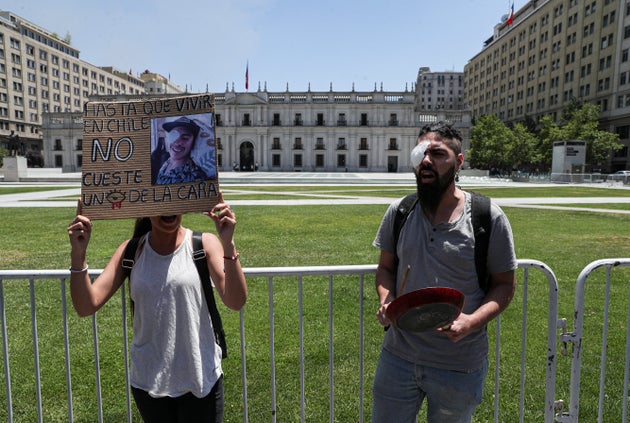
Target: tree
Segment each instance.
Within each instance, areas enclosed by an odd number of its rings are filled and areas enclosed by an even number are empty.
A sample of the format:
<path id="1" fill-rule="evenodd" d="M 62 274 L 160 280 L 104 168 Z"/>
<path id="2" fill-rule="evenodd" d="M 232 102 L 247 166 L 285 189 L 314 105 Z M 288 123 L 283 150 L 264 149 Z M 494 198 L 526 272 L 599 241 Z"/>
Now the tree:
<path id="1" fill-rule="evenodd" d="M 550 169 L 552 164 L 553 150 L 553 142 L 563 140 L 563 135 L 559 127 L 550 115 L 546 115 L 541 118 L 540 123 L 541 128 L 538 134 L 537 141 L 536 150 L 538 158 L 538 167 L 542 170 L 546 171 Z"/>
<path id="2" fill-rule="evenodd" d="M 622 148 L 618 134 L 598 129 L 600 106 L 588 103 L 583 103 L 573 100 L 563 110 L 561 123 L 556 123 L 550 115 L 544 116 L 539 120 L 537 136 L 532 131 L 533 125 L 531 121 L 515 124 L 511 130 L 494 115 L 484 115 L 477 119 L 471 133 L 471 149 L 466 153 L 472 167 L 483 169 L 495 169 L 509 172 L 515 165 L 519 170 L 526 167 L 547 171 L 551 168 L 553 155 L 553 144 L 557 141 L 581 140 L 587 142 L 586 164 L 597 165 L 607 161 L 613 153 Z"/>
<path id="3" fill-rule="evenodd" d="M 571 120 L 574 113 L 579 110 L 584 106 L 584 103 L 574 97 L 572 97 L 569 102 L 564 104 L 561 116 L 562 121 L 567 122 Z"/>
<path id="4" fill-rule="evenodd" d="M 541 143 L 538 148 L 544 148 L 543 155 L 551 163 L 553 141 L 570 140 L 577 140 L 586 141 L 587 145 L 586 156 L 586 164 L 596 165 L 607 161 L 611 154 L 623 147 L 619 140 L 618 134 L 598 129 L 600 108 L 596 105 L 588 103 L 578 105 L 571 103 L 563 115 L 568 120 L 561 126 L 554 123 L 548 115 L 541 120 L 542 128 L 540 135 Z"/>
<path id="5" fill-rule="evenodd" d="M 509 147 L 509 155 L 517 169 L 522 170 L 527 168 L 531 170 L 539 165 L 540 159 L 540 154 L 536 148 L 538 141 L 535 135 L 528 131 L 524 124 L 516 123 L 512 131 L 512 143 Z"/>
<path id="6" fill-rule="evenodd" d="M 562 129 L 566 140 L 574 139 L 587 141 L 587 146 L 586 159 L 587 163 L 596 164 L 607 161 L 611 154 L 623 147 L 619 140 L 618 134 L 603 131 L 598 129 L 598 119 L 600 111 L 600 107 L 589 103 L 584 103 L 581 108 L 574 110 L 568 123 Z"/>
<path id="7" fill-rule="evenodd" d="M 484 115 L 479 118 L 471 134 L 471 147 L 468 153 L 470 165 L 474 168 L 487 169 L 510 170 L 512 165 L 512 161 L 509 155 L 514 136 L 511 130 L 494 115 Z"/>

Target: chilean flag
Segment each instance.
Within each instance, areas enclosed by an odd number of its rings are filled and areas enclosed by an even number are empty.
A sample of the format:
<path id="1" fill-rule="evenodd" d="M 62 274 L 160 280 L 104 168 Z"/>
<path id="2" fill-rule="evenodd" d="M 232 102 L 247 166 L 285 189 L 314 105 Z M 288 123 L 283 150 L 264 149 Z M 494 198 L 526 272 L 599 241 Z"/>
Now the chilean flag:
<path id="1" fill-rule="evenodd" d="M 506 25 L 510 25 L 513 24 L 514 18 L 514 3 L 512 2 L 510 13 L 506 22 L 508 24 Z"/>
<path id="2" fill-rule="evenodd" d="M 248 89 L 248 78 L 249 80 L 248 73 L 248 61 L 246 66 L 245 81 L 245 87 L 247 91 Z"/>

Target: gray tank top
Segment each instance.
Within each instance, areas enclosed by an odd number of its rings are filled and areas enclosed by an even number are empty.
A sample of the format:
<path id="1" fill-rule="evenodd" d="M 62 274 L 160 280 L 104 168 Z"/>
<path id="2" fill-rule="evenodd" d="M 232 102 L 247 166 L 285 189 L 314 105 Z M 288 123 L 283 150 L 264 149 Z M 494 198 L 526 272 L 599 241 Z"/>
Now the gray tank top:
<path id="1" fill-rule="evenodd" d="M 215 342 L 210 316 L 192 254 L 191 231 L 187 230 L 184 242 L 171 254 L 164 256 L 155 252 L 147 241 L 148 234 L 141 241 L 142 249 L 137 259 L 130 277 L 131 297 L 134 302 L 133 341 L 131 347 L 131 384 L 155 397 L 178 397 L 189 392 L 198 397 L 205 397 L 222 374 L 220 349 Z"/>

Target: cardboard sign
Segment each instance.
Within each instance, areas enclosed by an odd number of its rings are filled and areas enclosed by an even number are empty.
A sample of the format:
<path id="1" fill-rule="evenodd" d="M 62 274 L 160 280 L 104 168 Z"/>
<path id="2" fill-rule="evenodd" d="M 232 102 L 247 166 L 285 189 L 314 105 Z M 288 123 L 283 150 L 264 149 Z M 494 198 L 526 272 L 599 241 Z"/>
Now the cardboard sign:
<path id="1" fill-rule="evenodd" d="M 123 102 L 89 102 L 85 105 L 83 117 L 83 152 L 81 197 L 83 202 L 83 214 L 92 219 L 109 219 L 190 213 L 208 211 L 218 202 L 219 190 L 216 156 L 214 113 L 214 97 L 210 94 L 191 96 L 160 98 Z"/>

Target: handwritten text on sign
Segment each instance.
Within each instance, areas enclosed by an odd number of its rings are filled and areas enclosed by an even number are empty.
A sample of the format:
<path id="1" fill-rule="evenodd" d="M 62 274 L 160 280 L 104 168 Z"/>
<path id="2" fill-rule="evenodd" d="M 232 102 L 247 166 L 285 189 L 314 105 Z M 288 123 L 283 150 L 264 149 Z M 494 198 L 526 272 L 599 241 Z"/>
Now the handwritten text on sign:
<path id="1" fill-rule="evenodd" d="M 122 102 L 88 102 L 84 108 L 83 121 L 84 153 L 82 167 L 82 189 L 83 213 L 93 219 L 109 219 L 198 212 L 210 210 L 218 201 L 219 184 L 217 171 L 214 117 L 214 97 L 209 94 Z"/>

